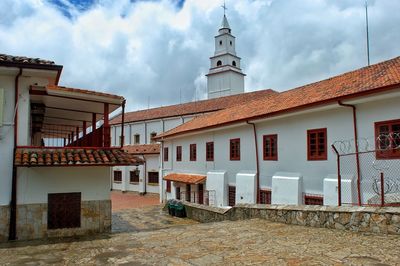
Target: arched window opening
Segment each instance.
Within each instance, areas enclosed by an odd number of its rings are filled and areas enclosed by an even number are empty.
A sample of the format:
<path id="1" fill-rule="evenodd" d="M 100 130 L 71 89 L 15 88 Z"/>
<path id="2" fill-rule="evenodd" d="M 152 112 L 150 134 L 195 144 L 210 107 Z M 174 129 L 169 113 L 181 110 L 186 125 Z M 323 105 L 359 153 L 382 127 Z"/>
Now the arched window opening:
<path id="1" fill-rule="evenodd" d="M 234 61 L 232 61 L 232 65 L 236 67 L 236 62 Z"/>
<path id="2" fill-rule="evenodd" d="M 222 40 L 220 40 L 219 43 L 219 45 L 222 45 Z"/>
<path id="3" fill-rule="evenodd" d="M 230 45 L 232 46 L 232 41 L 230 41 Z"/>
<path id="4" fill-rule="evenodd" d="M 217 66 L 221 66 L 222 64 L 223 63 L 219 60 L 218 62 L 217 60 Z"/>

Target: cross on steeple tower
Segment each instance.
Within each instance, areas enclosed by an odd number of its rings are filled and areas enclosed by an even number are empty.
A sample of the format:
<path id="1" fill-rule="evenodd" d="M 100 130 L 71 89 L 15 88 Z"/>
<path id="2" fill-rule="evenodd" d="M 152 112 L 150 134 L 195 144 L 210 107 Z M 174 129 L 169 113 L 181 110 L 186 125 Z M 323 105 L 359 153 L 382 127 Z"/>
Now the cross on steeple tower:
<path id="1" fill-rule="evenodd" d="M 224 17 L 226 15 L 226 11 L 228 8 L 226 6 L 225 0 L 224 0 L 224 4 L 220 7 L 222 7 L 224 11 Z"/>

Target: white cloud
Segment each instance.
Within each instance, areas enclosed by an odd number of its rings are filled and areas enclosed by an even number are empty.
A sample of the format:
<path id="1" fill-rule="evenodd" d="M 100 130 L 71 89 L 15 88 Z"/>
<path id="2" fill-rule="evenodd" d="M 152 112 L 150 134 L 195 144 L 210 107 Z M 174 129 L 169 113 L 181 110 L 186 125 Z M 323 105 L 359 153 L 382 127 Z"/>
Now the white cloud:
<path id="1" fill-rule="evenodd" d="M 214 51 L 214 41 L 222 16 L 221 1 L 209 0 L 187 0 L 180 10 L 172 0 L 150 1 L 99 1 L 88 9 L 73 6 L 66 0 L 62 0 L 71 17 L 67 18 L 60 9 L 44 0 L 2 0 L 0 4 L 0 53 L 38 57 L 51 60 L 64 66 L 61 85 L 105 91 L 125 96 L 128 101 L 128 110 L 146 108 L 149 97 L 151 107 L 186 101 L 205 96 L 206 82 L 204 75 L 208 70 L 210 57 Z M 237 53 L 242 59 L 243 70 L 246 74 L 246 91 L 266 88 L 281 90 L 287 89 L 361 67 L 366 65 L 364 0 L 343 0 L 339 1 L 321 0 L 284 1 L 248 0 L 229 0 L 227 14 L 233 33 L 237 38 Z M 371 61 L 374 63 L 400 55 L 400 15 L 400 1 L 384 0 L 370 1 L 369 12 L 370 17 Z"/>

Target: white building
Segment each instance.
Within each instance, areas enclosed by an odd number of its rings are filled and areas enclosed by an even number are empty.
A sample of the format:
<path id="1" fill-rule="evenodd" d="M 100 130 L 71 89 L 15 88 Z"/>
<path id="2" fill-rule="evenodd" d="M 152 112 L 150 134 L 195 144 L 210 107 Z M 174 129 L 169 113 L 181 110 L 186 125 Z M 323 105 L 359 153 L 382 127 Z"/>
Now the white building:
<path id="1" fill-rule="evenodd" d="M 19 239 L 30 239 L 57 236 L 78 235 L 89 233 L 111 231 L 110 177 L 112 166 L 139 164 L 143 161 L 118 149 L 110 149 L 110 130 L 108 120 L 109 113 L 121 107 L 125 100 L 120 96 L 85 90 L 61 87 L 57 85 L 63 67 L 49 61 L 1 54 L 0 59 L 0 149 L 1 153 L 0 168 L 0 241 Z"/>
<path id="2" fill-rule="evenodd" d="M 214 56 L 210 58 L 211 65 L 209 73 L 207 74 L 208 86 L 208 100 L 204 100 L 132 112 L 126 113 L 124 119 L 126 123 L 122 124 L 122 115 L 121 115 L 110 121 L 111 126 L 112 146 L 121 146 L 120 136 L 122 126 L 123 130 L 125 150 L 134 151 L 134 155 L 144 155 L 140 152 L 148 153 L 146 151 L 154 150 L 155 143 L 153 139 L 156 135 L 170 130 L 199 116 L 258 99 L 263 96 L 278 93 L 270 89 L 248 93 L 244 93 L 244 75 L 241 71 L 240 66 L 240 58 L 236 55 L 235 46 L 235 37 L 231 34 L 231 30 L 229 24 L 225 15 L 224 15 L 219 33 L 215 38 L 215 51 Z M 153 151 L 151 155 L 145 155 L 146 167 L 142 166 L 137 169 L 119 167 L 115 169 L 112 187 L 114 190 L 159 193 L 159 189 L 158 185 L 161 179 L 157 182 L 155 182 L 160 169 L 161 161 L 160 155 Z M 157 151 L 159 152 L 159 143 Z"/>
<path id="3" fill-rule="evenodd" d="M 208 99 L 242 93 L 244 92 L 244 78 L 245 74 L 243 74 L 240 68 L 240 62 L 241 58 L 236 55 L 235 42 L 235 38 L 231 33 L 231 29 L 225 15 L 224 15 L 218 35 L 215 38 L 215 53 L 210 59 L 210 69 L 207 77 Z"/>
<path id="4" fill-rule="evenodd" d="M 336 157 L 330 146 L 334 141 L 366 138 L 373 139 L 381 134 L 391 135 L 390 142 L 400 143 L 400 56 L 387 61 L 284 92 L 267 95 L 258 100 L 202 116 L 157 136 L 156 140 L 161 142 L 161 158 L 164 151 L 169 151 L 168 160 L 163 160 L 160 174 L 163 178 L 161 200 L 176 198 L 219 206 L 233 205 L 238 203 L 319 204 L 337 205 L 337 164 Z M 342 181 L 350 184 L 347 197 L 351 198 L 348 203 L 358 203 L 352 190 L 356 189 L 357 175 L 343 177 Z M 400 159 L 398 148 L 391 151 L 391 161 Z M 361 173 L 370 166 L 360 161 Z"/>

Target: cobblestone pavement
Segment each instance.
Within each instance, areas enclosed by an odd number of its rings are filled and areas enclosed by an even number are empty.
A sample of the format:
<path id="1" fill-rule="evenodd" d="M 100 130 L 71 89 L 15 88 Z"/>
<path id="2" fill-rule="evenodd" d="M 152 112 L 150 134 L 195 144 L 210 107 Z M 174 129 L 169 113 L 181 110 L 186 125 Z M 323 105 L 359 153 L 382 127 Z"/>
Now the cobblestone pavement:
<path id="1" fill-rule="evenodd" d="M 197 224 L 197 222 L 189 219 L 183 219 L 175 217 L 168 215 L 161 209 L 162 205 L 156 206 L 147 206 L 142 208 L 130 209 L 118 211 L 114 211 L 112 215 L 112 232 L 115 233 L 137 232 L 144 231 L 152 231 L 160 229 L 184 225 Z"/>
<path id="2" fill-rule="evenodd" d="M 348 232 L 344 231 L 280 224 L 258 219 L 232 222 L 228 221 L 218 223 L 200 224 L 184 219 L 165 217 L 160 212 L 159 206 L 126 214 L 121 213 L 122 219 L 135 219 L 128 222 L 133 227 L 124 233 L 115 233 L 98 237 L 69 239 L 62 242 L 55 240 L 12 243 L 0 245 L 0 265 L 43 265 L 47 264 L 66 265 L 74 265 L 78 264 L 87 265 L 111 264 L 140 265 L 248 265 L 252 264 L 269 265 L 400 265 L 400 237 L 392 235 L 386 236 Z M 150 219 L 153 214 L 155 222 L 151 223 L 136 221 L 141 218 Z M 156 222 L 160 219 L 166 221 L 171 220 L 170 228 L 163 228 L 165 222 Z"/>

